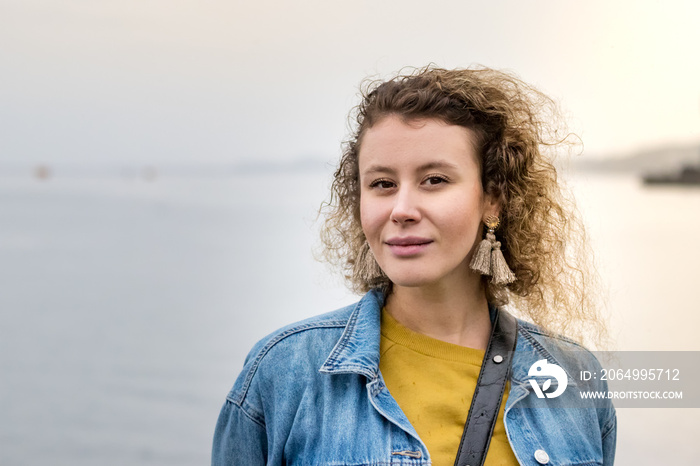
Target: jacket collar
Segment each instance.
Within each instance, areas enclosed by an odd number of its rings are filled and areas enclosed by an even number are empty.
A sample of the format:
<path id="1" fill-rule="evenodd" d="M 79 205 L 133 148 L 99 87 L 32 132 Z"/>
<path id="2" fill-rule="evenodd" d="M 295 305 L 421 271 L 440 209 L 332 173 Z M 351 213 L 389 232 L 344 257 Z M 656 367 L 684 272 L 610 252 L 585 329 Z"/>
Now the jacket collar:
<path id="1" fill-rule="evenodd" d="M 385 296 L 379 289 L 373 289 L 367 293 L 355 306 L 341 337 L 322 366 L 320 371 L 330 373 L 357 373 L 365 375 L 370 379 L 374 379 L 378 376 L 380 344 L 381 310 L 384 304 Z"/>
<path id="2" fill-rule="evenodd" d="M 379 368 L 381 313 L 385 300 L 384 294 L 378 289 L 373 289 L 367 293 L 356 305 L 340 338 L 324 363 L 320 368 L 320 372 L 335 374 L 350 373 L 357 373 L 367 376 L 371 381 L 378 376 Z M 515 353 L 513 357 L 511 378 L 513 382 L 530 387 L 526 382 L 530 378 L 528 372 L 531 366 L 538 361 L 545 359 L 549 362 L 564 367 L 540 341 L 534 337 L 533 330 L 537 329 L 533 325 L 518 319 L 518 334 Z M 497 311 L 497 307 L 489 306 L 490 319 L 493 323 Z M 570 385 L 575 385 L 573 376 L 567 373 Z"/>

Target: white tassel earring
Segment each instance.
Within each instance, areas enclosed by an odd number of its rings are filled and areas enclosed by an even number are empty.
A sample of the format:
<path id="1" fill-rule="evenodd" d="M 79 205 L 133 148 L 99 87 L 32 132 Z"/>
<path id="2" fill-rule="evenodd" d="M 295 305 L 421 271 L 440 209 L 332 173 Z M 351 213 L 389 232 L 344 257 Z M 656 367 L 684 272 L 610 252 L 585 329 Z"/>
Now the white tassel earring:
<path id="1" fill-rule="evenodd" d="M 376 260 L 371 250 L 367 241 L 365 240 L 358 254 L 357 260 L 354 265 L 354 273 L 367 282 L 372 282 L 377 280 L 383 273 Z"/>
<path id="2" fill-rule="evenodd" d="M 506 285 L 515 281 L 516 277 L 508 266 L 501 250 L 501 243 L 496 240 L 495 231 L 499 225 L 499 218 L 495 216 L 488 216 L 484 222 L 488 229 L 484 238 L 480 243 L 477 250 L 474 255 L 470 264 L 470 268 L 475 271 L 479 272 L 483 275 L 491 276 L 491 283 L 498 285 Z"/>

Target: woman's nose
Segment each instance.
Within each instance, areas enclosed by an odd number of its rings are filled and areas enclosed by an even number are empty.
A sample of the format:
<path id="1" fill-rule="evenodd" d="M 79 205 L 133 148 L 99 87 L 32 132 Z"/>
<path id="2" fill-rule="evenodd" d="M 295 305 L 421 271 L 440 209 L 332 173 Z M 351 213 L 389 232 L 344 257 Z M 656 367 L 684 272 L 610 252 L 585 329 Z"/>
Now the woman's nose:
<path id="1" fill-rule="evenodd" d="M 401 188 L 396 194 L 394 200 L 394 205 L 391 213 L 390 220 L 395 223 L 402 224 L 414 222 L 418 222 L 421 217 L 418 201 L 419 201 L 417 194 L 408 188 Z"/>

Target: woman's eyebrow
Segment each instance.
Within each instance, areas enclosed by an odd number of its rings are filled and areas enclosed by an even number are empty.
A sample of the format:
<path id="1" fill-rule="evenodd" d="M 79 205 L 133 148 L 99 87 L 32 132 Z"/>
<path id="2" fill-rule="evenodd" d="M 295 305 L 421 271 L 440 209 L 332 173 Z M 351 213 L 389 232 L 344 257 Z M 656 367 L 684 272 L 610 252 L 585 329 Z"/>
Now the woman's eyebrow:
<path id="1" fill-rule="evenodd" d="M 418 167 L 416 171 L 421 172 L 434 169 L 448 169 L 455 170 L 459 168 L 456 164 L 443 160 L 439 160 L 426 163 Z M 386 166 L 380 165 L 372 165 L 362 172 L 363 174 L 380 173 L 384 173 L 393 174 L 397 171 L 394 168 Z"/>
<path id="2" fill-rule="evenodd" d="M 395 171 L 391 168 L 386 166 L 376 165 L 371 165 L 366 169 L 362 172 L 363 174 L 382 173 L 390 173 L 391 175 Z"/>
<path id="3" fill-rule="evenodd" d="M 455 170 L 459 168 L 458 165 L 454 164 L 454 163 L 442 160 L 431 162 L 421 165 L 418 170 L 421 171 L 425 171 L 435 169 L 448 169 Z"/>

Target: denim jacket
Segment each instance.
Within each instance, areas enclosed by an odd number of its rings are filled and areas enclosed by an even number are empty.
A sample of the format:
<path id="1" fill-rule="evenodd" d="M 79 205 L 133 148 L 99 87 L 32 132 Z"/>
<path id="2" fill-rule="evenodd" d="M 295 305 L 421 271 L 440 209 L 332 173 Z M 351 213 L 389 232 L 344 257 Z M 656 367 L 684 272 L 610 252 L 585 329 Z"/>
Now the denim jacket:
<path id="1" fill-rule="evenodd" d="M 216 426 L 212 456 L 212 466 L 303 465 L 383 465 L 431 465 L 431 460 L 426 447 L 386 387 L 379 369 L 380 319 L 384 296 L 373 289 L 356 304 L 285 327 L 257 343 L 248 356 L 243 369 L 226 399 Z M 613 463 L 616 438 L 616 413 L 610 401 L 581 401 L 579 390 L 608 390 L 604 381 L 578 381 L 572 376 L 582 370 L 600 371 L 600 365 L 592 354 L 566 339 L 546 335 L 533 325 L 519 320 L 517 344 L 512 363 L 511 383 L 504 413 L 505 428 L 511 446 L 521 465 L 607 465 Z M 536 362 L 558 364 L 567 373 L 568 385 L 563 394 L 555 398 L 538 398 L 528 373 Z"/>

